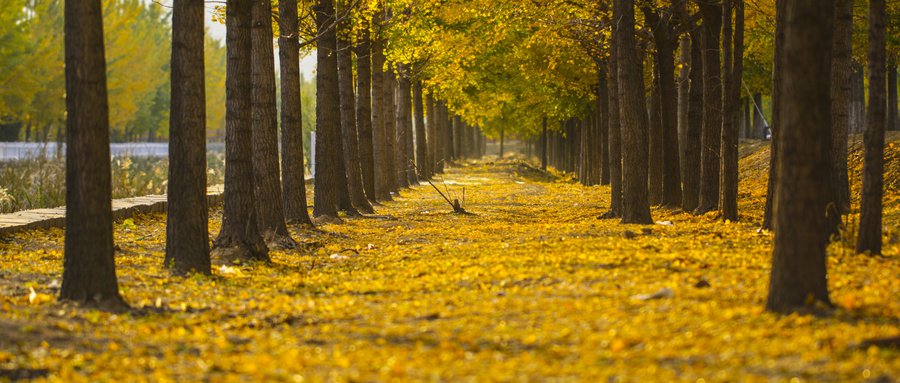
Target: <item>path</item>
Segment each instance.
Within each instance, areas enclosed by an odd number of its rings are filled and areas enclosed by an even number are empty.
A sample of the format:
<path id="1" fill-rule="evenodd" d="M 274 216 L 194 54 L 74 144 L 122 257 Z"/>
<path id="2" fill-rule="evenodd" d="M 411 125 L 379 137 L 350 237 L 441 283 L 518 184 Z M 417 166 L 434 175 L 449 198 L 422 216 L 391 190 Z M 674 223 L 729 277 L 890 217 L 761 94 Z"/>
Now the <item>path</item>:
<path id="1" fill-rule="evenodd" d="M 156 313 L 138 317 L 81 311 L 50 301 L 61 266 L 59 230 L 20 233 L 0 248 L 0 296 L 4 297 L 0 328 L 28 328 L 0 338 L 0 368 L 39 368 L 66 379 L 121 380 L 139 376 L 152 380 L 220 380 L 227 378 L 261 381 L 588 381 L 738 381 L 800 378 L 813 381 L 840 381 L 899 376 L 900 356 L 895 352 L 854 348 L 861 339 L 898 334 L 900 267 L 893 259 L 836 255 L 830 265 L 832 296 L 838 304 L 859 308 L 822 319 L 774 316 L 761 312 L 767 283 L 771 236 L 756 233 L 752 225 L 715 223 L 712 219 L 654 210 L 654 218 L 674 225 L 623 226 L 614 221 L 596 219 L 608 206 L 608 189 L 564 183 L 518 165 L 481 163 L 450 169 L 445 181 L 455 194 L 466 188 L 467 209 L 475 216 L 454 215 L 430 186 L 419 186 L 379 209 L 382 218 L 350 219 L 344 225 L 323 225 L 320 232 L 295 232 L 308 246 L 304 253 L 272 253 L 274 264 L 217 268 L 214 278 L 176 278 L 161 269 L 165 221 L 160 214 L 135 218 L 136 227 L 117 226 L 118 270 L 124 297 L 134 306 Z M 220 213 L 215 213 L 209 231 L 218 233 Z M 29 305 L 30 286 L 37 291 Z"/>

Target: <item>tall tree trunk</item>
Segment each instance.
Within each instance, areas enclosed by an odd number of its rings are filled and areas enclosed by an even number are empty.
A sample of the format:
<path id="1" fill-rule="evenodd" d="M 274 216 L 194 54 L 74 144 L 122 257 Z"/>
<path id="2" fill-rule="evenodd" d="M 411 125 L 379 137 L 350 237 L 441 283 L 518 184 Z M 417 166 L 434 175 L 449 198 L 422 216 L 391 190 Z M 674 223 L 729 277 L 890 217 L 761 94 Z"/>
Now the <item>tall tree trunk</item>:
<path id="1" fill-rule="evenodd" d="M 621 127 L 619 103 L 618 78 L 618 65 L 616 37 L 618 33 L 618 28 L 613 26 L 610 51 L 608 62 L 609 71 L 607 84 L 609 103 L 608 109 L 609 113 L 608 128 L 608 144 L 609 148 L 608 155 L 610 167 L 610 183 L 611 195 L 610 210 L 602 217 L 621 217 L 622 213 L 623 194 L 622 187 L 623 178 L 622 159 Z"/>
<path id="2" fill-rule="evenodd" d="M 169 139 L 169 178 L 167 186 L 167 201 L 166 252 L 164 264 L 180 274 L 195 272 L 209 275 L 211 271 L 206 188 L 206 111 L 204 77 L 204 66 L 198 64 L 204 61 L 204 8 L 201 2 L 180 0 L 173 3 L 171 74 L 171 101 Z"/>
<path id="3" fill-rule="evenodd" d="M 59 299 L 121 307 L 125 305 L 118 290 L 114 259 L 111 202 L 111 181 L 108 108 L 101 4 L 100 0 L 84 1 L 65 0 L 64 28 L 67 130 L 66 171 L 66 225 L 64 250 L 63 280 Z"/>
<path id="4" fill-rule="evenodd" d="M 319 36 L 317 43 L 316 118 L 316 151 L 318 158 L 315 164 L 314 216 L 336 219 L 338 215 L 338 208 L 343 209 L 341 198 L 341 188 L 346 189 L 346 178 L 344 168 L 337 163 L 342 161 L 340 106 L 340 98 L 338 82 L 336 46 L 336 33 L 331 24 L 335 21 L 335 8 L 332 0 L 321 0 L 315 7 L 315 20 Z"/>
<path id="5" fill-rule="evenodd" d="M 722 4 L 702 1 L 699 5 L 703 22 L 702 29 L 703 33 L 704 111 L 703 126 L 701 142 L 701 154 L 700 197 L 698 206 L 695 210 L 695 214 L 703 214 L 718 208 L 721 135 L 723 118 L 722 101 L 723 92 L 721 75 L 720 46 L 720 32 L 722 24 Z"/>
<path id="6" fill-rule="evenodd" d="M 394 153 L 397 172 L 397 180 L 400 187 L 408 188 L 410 184 L 407 174 L 410 168 L 412 167 L 406 146 L 407 136 L 413 130 L 406 124 L 411 123 L 411 119 L 407 119 L 407 115 L 411 107 L 411 85 L 408 75 L 409 70 L 408 66 L 402 64 L 398 64 L 398 77 L 396 98 L 395 119 L 396 134 L 395 139 L 396 145 Z"/>
<path id="7" fill-rule="evenodd" d="M 438 157 L 438 150 L 440 143 L 440 138 L 438 135 L 438 111 L 433 96 L 433 92 L 429 92 L 425 99 L 425 104 L 427 139 L 426 157 L 425 161 L 428 165 L 431 173 L 429 178 L 432 178 L 438 172 L 438 168 L 436 164 Z"/>
<path id="8" fill-rule="evenodd" d="M 601 62 L 598 66 L 598 85 L 597 94 L 598 96 L 595 107 L 598 114 L 597 125 L 597 141 L 599 141 L 600 169 L 600 185 L 608 185 L 610 182 L 610 176 L 609 141 L 609 100 L 610 96 L 608 87 L 606 63 Z"/>
<path id="9" fill-rule="evenodd" d="M 887 129 L 894 131 L 900 130 L 900 112 L 898 104 L 898 66 L 895 58 L 889 59 L 887 76 L 888 82 L 888 101 L 887 120 L 888 122 Z"/>
<path id="10" fill-rule="evenodd" d="M 730 32 L 724 33 L 723 40 L 732 39 L 732 44 L 722 44 L 727 47 L 725 57 L 726 64 L 725 68 L 724 95 L 724 107 L 721 144 L 720 187 L 719 208 L 722 212 L 722 220 L 738 221 L 738 207 L 737 203 L 738 187 L 738 141 L 740 115 L 741 85 L 743 70 L 744 0 L 725 0 L 724 14 L 726 26 L 731 24 L 732 13 L 734 14 L 733 29 L 733 38 Z"/>
<path id="11" fill-rule="evenodd" d="M 783 62 L 785 54 L 784 45 L 785 36 L 786 10 L 788 0 L 776 0 L 776 20 L 774 44 L 772 102 L 772 123 L 770 129 L 772 133 L 772 139 L 770 149 L 770 161 L 766 200 L 762 229 L 769 230 L 774 230 L 774 203 L 776 192 L 776 187 L 779 177 L 779 150 L 780 141 L 779 137 L 780 127 L 785 125 L 781 122 L 782 106 L 783 76 L 784 66 Z"/>
<path id="12" fill-rule="evenodd" d="M 859 133 L 863 131 L 865 125 L 866 111 L 865 88 L 865 76 L 863 66 L 855 60 L 852 65 L 851 96 L 851 114 L 850 133 Z"/>
<path id="13" fill-rule="evenodd" d="M 342 157 L 345 165 L 345 173 L 351 205 L 360 211 L 368 213 L 374 213 L 363 188 L 363 184 L 359 152 L 359 146 L 356 116 L 356 98 L 354 94 L 352 46 L 344 37 L 337 37 L 337 59 L 340 100 L 341 118 Z M 349 33 L 350 27 L 348 21 L 340 22 L 338 28 L 341 34 Z"/>
<path id="14" fill-rule="evenodd" d="M 288 248 L 296 246 L 287 229 L 285 222 L 279 164 L 275 75 L 274 70 L 274 55 L 271 4 L 270 0 L 254 0 L 252 12 L 252 64 L 252 114 L 253 132 L 252 136 L 255 191 L 256 195 L 255 202 L 259 228 L 263 237 L 267 244 Z"/>
<path id="15" fill-rule="evenodd" d="M 699 205 L 700 196 L 701 156 L 702 133 L 704 124 L 704 69 L 702 41 L 702 29 L 698 27 L 690 31 L 690 72 L 689 76 L 690 84 L 688 99 L 688 115 L 683 146 L 682 165 L 683 192 L 682 197 L 682 209 L 689 212 L 695 210 Z"/>
<path id="16" fill-rule="evenodd" d="M 847 165 L 848 149 L 848 133 L 850 121 L 852 48 L 853 8 L 853 0 L 835 0 L 834 41 L 832 60 L 831 92 L 832 96 L 832 145 L 833 179 L 835 201 L 834 202 L 838 214 L 846 214 L 850 212 L 850 194 L 849 177 Z"/>
<path id="17" fill-rule="evenodd" d="M 826 276 L 826 249 L 830 231 L 826 216 L 826 205 L 829 199 L 824 191 L 830 190 L 831 122 L 830 83 L 822 79 L 830 79 L 832 40 L 833 6 L 824 6 L 820 0 L 795 0 L 786 3 L 784 21 L 784 47 L 781 108 L 781 118 L 775 122 L 778 128 L 778 174 L 774 212 L 775 220 L 774 250 L 769 292 L 766 309 L 777 312 L 790 312 L 809 305 L 811 299 L 829 304 Z"/>
<path id="18" fill-rule="evenodd" d="M 649 147 L 648 158 L 649 164 L 648 171 L 649 201 L 652 206 L 660 205 L 662 201 L 663 175 L 663 133 L 659 73 L 657 64 L 654 60 L 652 67 L 653 77 L 651 81 L 651 86 L 649 104 L 649 132 L 648 139 Z"/>
<path id="19" fill-rule="evenodd" d="M 369 23 L 365 22 L 360 27 L 357 45 L 355 50 L 357 58 L 357 84 L 356 117 L 359 148 L 358 152 L 363 188 L 368 201 L 372 203 L 376 203 L 374 146 L 373 113 L 371 91 L 372 93 L 371 48 L 369 37 Z"/>
<path id="20" fill-rule="evenodd" d="M 504 128 L 502 125 L 500 128 L 499 149 L 499 159 L 503 159 L 504 155 Z"/>
<path id="21" fill-rule="evenodd" d="M 620 113 L 622 129 L 623 179 L 623 198 L 622 223 L 653 224 L 649 209 L 647 164 L 648 158 L 648 139 L 649 123 L 645 109 L 646 102 L 639 59 L 636 49 L 634 22 L 634 0 L 616 0 L 619 24 L 616 34 L 617 43 Z"/>
<path id="22" fill-rule="evenodd" d="M 762 95 L 759 93 L 754 93 L 752 99 L 751 106 L 753 110 L 753 126 L 751 136 L 750 138 L 766 139 L 767 135 L 768 123 L 766 122 L 762 112 Z"/>
<path id="23" fill-rule="evenodd" d="M 372 41 L 372 80 L 371 92 L 372 110 L 372 128 L 373 150 L 375 194 L 377 199 L 381 201 L 388 201 L 392 199 L 391 194 L 392 189 L 389 171 L 389 161 L 392 156 L 389 151 L 387 129 L 387 121 L 390 113 L 386 108 L 387 103 L 384 98 L 386 94 L 386 75 L 384 70 L 385 62 L 383 51 L 383 41 L 380 36 L 376 36 Z"/>
<path id="24" fill-rule="evenodd" d="M 858 240 L 856 248 L 858 253 L 881 254 L 882 240 L 882 228 L 884 152 L 884 139 L 887 113 L 886 108 L 887 95 L 886 84 L 886 7 L 885 0 L 870 0 L 869 7 L 868 51 L 867 55 L 869 92 L 868 96 L 869 104 L 866 117 L 866 129 L 864 135 L 864 164 L 862 178 L 863 184 L 860 207 L 860 220 Z"/>
<path id="25" fill-rule="evenodd" d="M 425 123 L 423 96 L 422 85 L 420 80 L 416 80 L 413 84 L 413 93 L 415 136 L 416 162 L 418 171 L 418 179 L 430 179 L 432 176 L 431 164 L 429 160 L 428 147 L 428 140 Z"/>
<path id="26" fill-rule="evenodd" d="M 301 108 L 301 91 L 298 25 L 299 25 L 297 0 L 279 0 L 279 52 L 281 75 L 281 148 L 282 162 L 281 171 L 285 218 L 288 223 L 313 226 L 307 209 Z"/>
<path id="27" fill-rule="evenodd" d="M 684 153 L 686 134 L 688 127 L 689 119 L 688 115 L 689 109 L 690 81 L 691 59 L 691 51 L 690 36 L 684 33 L 679 42 L 679 52 L 678 63 L 679 69 L 677 83 L 677 125 L 679 148 L 682 160 L 681 163 L 682 179 L 685 168 L 684 163 Z"/>
<path id="28" fill-rule="evenodd" d="M 542 171 L 547 169 L 548 161 L 549 140 L 547 126 L 547 118 L 545 115 L 542 119 L 542 129 L 540 141 L 541 149 L 541 161 L 540 163 Z"/>
<path id="29" fill-rule="evenodd" d="M 462 152 L 463 143 L 465 136 L 463 133 L 463 125 L 461 120 L 459 116 L 454 114 L 452 118 L 451 128 L 454 139 L 451 144 L 453 155 L 452 159 L 458 159 L 464 156 Z"/>
<path id="30" fill-rule="evenodd" d="M 401 164 L 395 161 L 395 153 L 401 147 L 397 145 L 397 128 L 395 115 L 396 109 L 397 81 L 391 65 L 392 64 L 388 63 L 388 68 L 383 75 L 383 94 L 382 99 L 384 111 L 385 137 L 385 154 L 387 181 L 390 192 L 399 192 L 399 185 L 398 175 L 401 168 Z"/>
<path id="31" fill-rule="evenodd" d="M 221 229 L 213 244 L 212 255 L 218 262 L 227 263 L 234 261 L 255 260 L 269 261 L 268 250 L 259 232 L 256 221 L 255 196 L 253 187 L 254 171 L 252 159 L 252 106 L 251 51 L 252 47 L 251 32 L 251 18 L 252 0 L 229 0 L 226 9 L 226 48 L 227 52 L 226 71 L 226 157 L 224 205 Z"/>

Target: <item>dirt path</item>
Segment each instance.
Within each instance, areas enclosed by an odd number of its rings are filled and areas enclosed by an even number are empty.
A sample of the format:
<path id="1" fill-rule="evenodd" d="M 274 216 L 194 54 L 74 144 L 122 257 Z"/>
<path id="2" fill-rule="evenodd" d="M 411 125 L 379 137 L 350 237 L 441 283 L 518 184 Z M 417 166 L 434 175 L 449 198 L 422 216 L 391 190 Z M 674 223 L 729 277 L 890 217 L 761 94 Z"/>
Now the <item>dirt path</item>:
<path id="1" fill-rule="evenodd" d="M 619 225 L 617 221 L 595 219 L 608 208 L 608 189 L 564 182 L 512 163 L 480 163 L 450 169 L 443 182 L 460 198 L 465 186 L 467 209 L 475 215 L 455 215 L 430 185 L 417 186 L 379 209 L 380 218 L 352 219 L 341 225 L 324 225 L 319 232 L 296 233 L 309 245 L 304 253 L 273 253 L 274 264 L 220 267 L 212 278 L 175 278 L 161 269 L 165 217 L 156 214 L 135 219 L 136 227 L 117 226 L 118 268 L 124 297 L 143 314 L 116 315 L 76 309 L 51 301 L 61 268 L 60 230 L 24 232 L 0 247 L 1 298 L 0 332 L 17 332 L 15 337 L 0 333 L 0 372 L 21 369 L 43 371 L 60 380 L 151 380 L 362 381 L 630 381 L 735 381 L 801 378 L 818 382 L 900 377 L 900 356 L 896 351 L 854 348 L 861 339 L 897 335 L 900 315 L 900 267 L 894 258 L 857 257 L 837 252 L 830 263 L 832 298 L 844 308 L 830 318 L 778 317 L 763 313 L 771 238 L 748 224 L 718 224 L 713 219 L 654 210 L 654 218 L 667 223 L 647 227 Z M 210 232 L 219 231 L 215 213 Z"/>

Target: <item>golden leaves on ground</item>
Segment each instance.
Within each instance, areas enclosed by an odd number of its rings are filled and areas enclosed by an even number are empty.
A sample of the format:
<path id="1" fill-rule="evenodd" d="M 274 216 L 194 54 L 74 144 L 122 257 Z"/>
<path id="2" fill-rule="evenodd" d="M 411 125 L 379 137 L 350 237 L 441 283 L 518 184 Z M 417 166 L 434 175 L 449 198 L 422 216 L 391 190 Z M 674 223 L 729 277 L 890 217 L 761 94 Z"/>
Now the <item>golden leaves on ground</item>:
<path id="1" fill-rule="evenodd" d="M 445 179 L 454 194 L 466 184 L 466 209 L 476 215 L 454 215 L 429 185 L 401 191 L 399 198 L 380 207 L 378 218 L 348 219 L 344 225 L 323 225 L 320 232 L 296 232 L 298 239 L 320 244 L 298 253 L 273 252 L 273 263 L 215 268 L 213 277 L 172 277 L 161 267 L 164 248 L 164 216 L 137 217 L 131 224 L 117 224 L 117 265 L 124 297 L 138 310 L 124 315 L 85 310 L 43 299 L 57 294 L 62 262 L 60 230 L 22 233 L 0 247 L 0 335 L 0 374 L 18 369 L 44 371 L 48 381 L 423 381 L 615 381 L 787 381 L 851 381 L 900 378 L 900 354 L 895 350 L 856 346 L 866 339 L 897 335 L 900 312 L 900 244 L 887 244 L 884 257 L 859 256 L 835 244 L 829 262 L 829 284 L 838 308 L 831 317 L 779 316 L 764 313 L 772 236 L 758 233 L 753 222 L 727 223 L 656 208 L 657 226 L 629 226 L 595 218 L 608 209 L 608 187 L 584 187 L 527 171 L 511 162 L 471 163 L 450 170 Z"/>

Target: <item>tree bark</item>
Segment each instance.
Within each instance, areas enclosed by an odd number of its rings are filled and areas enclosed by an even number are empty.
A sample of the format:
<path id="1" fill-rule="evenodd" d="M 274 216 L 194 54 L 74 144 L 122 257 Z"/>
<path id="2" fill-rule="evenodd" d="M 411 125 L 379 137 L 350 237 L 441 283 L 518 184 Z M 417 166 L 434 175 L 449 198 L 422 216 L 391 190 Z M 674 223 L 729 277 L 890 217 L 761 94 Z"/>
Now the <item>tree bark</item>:
<path id="1" fill-rule="evenodd" d="M 547 118 L 546 116 L 542 118 L 542 129 L 540 141 L 541 149 L 541 160 L 540 164 L 542 171 L 547 169 L 548 160 L 549 140 L 547 128 Z"/>
<path id="2" fill-rule="evenodd" d="M 192 273 L 211 274 L 206 185 L 206 112 L 204 75 L 204 66 L 197 64 L 204 61 L 204 8 L 201 2 L 180 0 L 173 3 L 171 74 L 171 101 L 169 139 L 169 165 L 167 191 L 167 213 L 165 266 L 180 274 Z"/>
<path id="3" fill-rule="evenodd" d="M 779 133 L 780 127 L 784 125 L 781 120 L 782 106 L 781 102 L 783 86 L 783 72 L 784 66 L 783 61 L 785 53 L 784 48 L 784 34 L 787 0 L 776 0 L 776 17 L 774 57 L 773 61 L 772 112 L 772 123 L 770 129 L 772 133 L 772 139 L 770 149 L 770 162 L 768 178 L 767 192 L 762 229 L 769 230 L 774 230 L 774 203 L 776 191 L 776 186 L 779 176 Z"/>
<path id="4" fill-rule="evenodd" d="M 255 191 L 256 195 L 255 202 L 257 213 L 257 223 L 264 240 L 272 246 L 291 248 L 296 246 L 287 229 L 285 221 L 280 175 L 278 145 L 276 94 L 274 66 L 274 55 L 271 4 L 270 0 L 254 0 L 252 12 L 252 61 L 251 65 L 252 79 L 252 115 L 253 131 L 252 138 Z"/>
<path id="5" fill-rule="evenodd" d="M 724 14 L 726 20 L 724 25 L 730 25 L 733 12 L 733 37 L 730 31 L 724 34 L 723 40 L 730 39 L 732 43 L 723 45 L 726 49 L 725 59 L 727 63 L 725 67 L 724 96 L 724 113 L 721 137 L 720 188 L 719 205 L 723 220 L 738 221 L 738 162 L 739 126 L 741 111 L 741 83 L 743 71 L 743 61 L 744 7 L 743 0 L 725 0 Z"/>
<path id="6" fill-rule="evenodd" d="M 372 85 L 371 89 L 372 111 L 372 128 L 374 171 L 374 178 L 376 197 L 379 201 L 388 201 L 392 199 L 391 194 L 392 189 L 389 176 L 389 160 L 392 156 L 388 150 L 387 120 L 389 113 L 386 109 L 385 92 L 385 81 L 386 75 L 384 71 L 385 59 L 383 52 L 383 41 L 379 36 L 372 40 Z"/>
<path id="7" fill-rule="evenodd" d="M 699 205 L 700 196 L 701 156 L 702 133 L 704 124 L 704 69 L 702 41 L 702 31 L 699 27 L 690 31 L 690 72 L 689 76 L 690 86 L 688 100 L 688 118 L 683 146 L 683 156 L 682 176 L 683 182 L 682 209 L 689 212 L 695 210 Z"/>
<path id="8" fill-rule="evenodd" d="M 229 0 L 226 9 L 226 47 L 227 53 L 226 72 L 226 158 L 224 204 L 222 226 L 213 246 L 212 257 L 221 263 L 256 260 L 269 261 L 268 250 L 260 234 L 256 221 L 255 196 L 253 187 L 254 171 L 252 159 L 252 128 L 251 23 L 252 0 Z"/>
<path id="9" fill-rule="evenodd" d="M 616 0 L 619 24 L 616 32 L 620 106 L 620 115 L 622 128 L 623 180 L 623 199 L 622 222 L 628 224 L 653 224 L 649 209 L 647 164 L 648 158 L 648 140 L 649 122 L 644 108 L 646 104 L 641 67 L 636 49 L 634 18 L 634 0 Z"/>
<path id="10" fill-rule="evenodd" d="M 753 110 L 752 114 L 753 116 L 753 126 L 750 138 L 766 139 L 768 126 L 767 122 L 766 122 L 761 109 L 762 107 L 762 95 L 759 93 L 754 93 L 752 99 L 751 106 Z"/>
<path id="11" fill-rule="evenodd" d="M 369 23 L 364 23 L 360 29 L 357 46 L 355 50 L 357 58 L 356 107 L 356 117 L 358 136 L 358 152 L 363 189 L 369 202 L 373 203 L 377 202 L 375 181 L 374 139 L 372 97 L 371 45 L 369 37 Z"/>
<path id="12" fill-rule="evenodd" d="M 382 101 L 384 105 L 385 141 L 385 154 L 387 177 L 390 192 L 398 192 L 400 184 L 398 176 L 401 168 L 401 164 L 396 162 L 395 157 L 395 153 L 400 147 L 397 143 L 396 105 L 397 87 L 397 81 L 390 64 L 383 76 L 383 96 Z"/>
<path id="13" fill-rule="evenodd" d="M 699 2 L 699 6 L 703 22 L 702 28 L 703 34 L 704 106 L 704 113 L 701 143 L 701 172 L 700 176 L 699 203 L 694 214 L 702 214 L 718 209 L 721 133 L 723 119 L 722 110 L 722 88 L 720 50 L 720 32 L 722 24 L 722 8 L 721 4 L 710 2 Z"/>
<path id="14" fill-rule="evenodd" d="M 610 175 L 611 197 L 610 209 L 603 217 L 621 217 L 622 213 L 622 187 L 623 177 L 622 160 L 621 127 L 619 103 L 618 78 L 618 65 L 616 37 L 618 33 L 618 28 L 613 26 L 613 37 L 611 41 L 610 54 L 608 58 L 609 68 L 607 85 L 609 98 L 608 142 L 609 150 L 608 154 L 610 167 Z"/>
<path id="15" fill-rule="evenodd" d="M 433 96 L 433 92 L 429 92 L 425 98 L 425 104 L 427 139 L 426 162 L 430 168 L 430 179 L 438 172 L 438 167 L 436 163 L 438 160 L 438 149 L 440 145 L 440 137 L 438 134 L 438 109 Z"/>
<path id="16" fill-rule="evenodd" d="M 887 113 L 886 108 L 887 97 L 886 80 L 886 7 L 885 0 L 870 0 L 869 5 L 868 49 L 867 56 L 868 65 L 869 103 L 866 118 L 866 129 L 864 133 L 864 164 L 862 178 L 863 183 L 860 207 L 860 218 L 859 233 L 856 249 L 858 253 L 881 254 L 882 242 L 882 232 L 884 157 L 884 139 Z"/>
<path id="17" fill-rule="evenodd" d="M 408 135 L 412 132 L 411 125 L 412 119 L 407 117 L 411 108 L 411 83 L 408 77 L 409 67 L 402 64 L 397 65 L 398 70 L 396 99 L 395 118 L 396 135 L 395 136 L 396 148 L 394 152 L 397 172 L 397 179 L 400 187 L 408 188 L 411 184 L 408 173 L 413 166 L 412 165 L 414 158 L 410 158 L 410 151 L 407 150 L 407 145 Z"/>
<path id="18" fill-rule="evenodd" d="M 64 26 L 66 97 L 66 143 L 66 225 L 64 250 L 63 280 L 59 299 L 121 307 L 126 305 L 119 294 L 115 269 L 111 203 L 111 171 L 109 158 L 109 125 L 101 2 L 97 0 L 87 1 L 66 0 L 64 7 Z"/>
<path id="19" fill-rule="evenodd" d="M 359 153 L 359 135 L 357 130 L 356 111 L 356 98 L 354 92 L 352 46 L 344 37 L 337 37 L 337 61 L 340 102 L 342 150 L 342 156 L 345 166 L 345 176 L 347 180 L 347 187 L 352 206 L 362 212 L 372 214 L 374 210 L 370 204 L 364 190 Z M 345 21 L 338 24 L 338 29 L 341 34 L 349 33 L 350 27 L 349 23 Z"/>
<path id="20" fill-rule="evenodd" d="M 851 114 L 850 133 L 859 133 L 864 130 L 866 114 L 865 85 L 865 76 L 863 66 L 858 62 L 854 61 L 852 65 L 851 96 Z"/>
<path id="21" fill-rule="evenodd" d="M 850 212 L 850 191 L 847 158 L 848 134 L 850 121 L 852 51 L 853 7 L 853 0 L 835 0 L 834 43 L 832 58 L 832 75 L 831 79 L 832 107 L 832 147 L 833 173 L 832 177 L 835 193 L 834 206 L 838 209 L 837 214 L 846 214 Z"/>
<path id="22" fill-rule="evenodd" d="M 342 162 L 340 106 L 340 98 L 338 82 L 336 46 L 336 34 L 331 25 L 335 18 L 335 8 L 332 0 L 321 0 L 315 7 L 315 20 L 319 36 L 317 43 L 316 120 L 316 151 L 318 158 L 315 164 L 314 217 L 338 218 L 338 208 L 344 209 L 340 188 L 346 188 L 346 178 L 344 168 L 337 163 Z"/>
<path id="23" fill-rule="evenodd" d="M 651 80 L 651 85 L 649 105 L 649 129 L 648 140 L 649 148 L 648 157 L 649 165 L 648 169 L 649 203 L 654 206 L 661 204 L 662 200 L 663 176 L 663 134 L 659 72 L 658 64 L 654 59 L 652 69 L 653 76 Z"/>
<path id="24" fill-rule="evenodd" d="M 900 112 L 898 104 L 898 66 L 895 58 L 892 57 L 888 63 L 888 70 L 887 74 L 888 82 L 888 105 L 887 116 L 888 122 L 887 129 L 894 131 L 900 130 Z"/>
<path id="25" fill-rule="evenodd" d="M 610 184 L 610 167 L 609 146 L 609 100 L 610 96 L 607 78 L 607 69 L 602 62 L 598 67 L 598 76 L 597 101 L 595 107 L 598 113 L 597 124 L 597 141 L 599 141 L 600 169 L 600 185 L 606 185 Z"/>
<path id="26" fill-rule="evenodd" d="M 297 0 L 279 0 L 279 53 L 281 73 L 281 163 L 282 189 L 285 219 L 287 223 L 313 226 L 307 208 L 301 106 L 301 95 L 299 45 L 298 29 L 299 25 Z"/>
<path id="27" fill-rule="evenodd" d="M 830 4 L 823 5 L 821 0 L 794 0 L 785 4 L 784 27 L 784 46 L 781 109 L 781 118 L 775 122 L 779 128 L 777 195 L 774 208 L 775 224 L 774 250 L 769 292 L 766 307 L 770 311 L 786 313 L 810 306 L 811 299 L 829 305 L 826 277 L 826 250 L 830 231 L 826 216 L 826 205 L 830 199 L 824 191 L 830 190 L 831 122 L 830 83 L 821 79 L 829 79 L 831 70 L 832 30 L 834 7 Z M 781 126 L 792 127 L 781 130 Z"/>
<path id="28" fill-rule="evenodd" d="M 431 164 L 429 160 L 428 149 L 428 140 L 425 123 L 423 96 L 422 85 L 420 80 L 413 81 L 413 101 L 414 107 L 415 141 L 416 162 L 418 170 L 418 179 L 430 179 L 432 176 Z"/>

